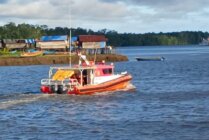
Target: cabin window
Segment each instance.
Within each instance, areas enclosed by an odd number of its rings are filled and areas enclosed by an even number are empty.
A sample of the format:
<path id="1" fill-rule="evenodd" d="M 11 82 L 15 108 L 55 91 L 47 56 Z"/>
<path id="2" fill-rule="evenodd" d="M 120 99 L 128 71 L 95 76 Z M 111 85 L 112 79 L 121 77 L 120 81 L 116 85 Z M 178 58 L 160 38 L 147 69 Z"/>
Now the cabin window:
<path id="1" fill-rule="evenodd" d="M 103 69 L 103 74 L 112 74 L 112 69 L 110 68 L 106 69 Z"/>

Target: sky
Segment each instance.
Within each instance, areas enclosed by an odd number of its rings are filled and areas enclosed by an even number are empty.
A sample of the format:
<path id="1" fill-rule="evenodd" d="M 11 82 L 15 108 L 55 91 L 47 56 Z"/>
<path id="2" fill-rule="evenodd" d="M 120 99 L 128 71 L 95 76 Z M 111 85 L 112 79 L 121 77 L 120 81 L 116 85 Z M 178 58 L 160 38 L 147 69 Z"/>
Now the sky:
<path id="1" fill-rule="evenodd" d="M 26 23 L 36 25 L 46 25 L 51 28 L 58 27 L 71 27 L 75 28 L 79 27 L 96 31 L 103 29 L 115 30 L 120 33 L 143 33 L 154 32 L 156 33 L 161 32 L 196 31 L 205 31 L 209 32 L 209 0 L 0 0 L 0 26 L 4 25 L 10 22 L 14 22 L 17 24 Z"/>

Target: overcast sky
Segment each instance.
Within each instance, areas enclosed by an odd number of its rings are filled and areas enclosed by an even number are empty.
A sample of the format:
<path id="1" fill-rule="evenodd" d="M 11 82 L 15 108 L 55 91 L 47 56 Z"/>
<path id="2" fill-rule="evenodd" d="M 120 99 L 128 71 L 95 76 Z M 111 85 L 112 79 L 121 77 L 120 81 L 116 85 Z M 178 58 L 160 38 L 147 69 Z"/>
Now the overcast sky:
<path id="1" fill-rule="evenodd" d="M 75 28 L 79 27 L 89 29 L 91 29 L 95 31 L 106 28 L 106 29 L 115 30 L 121 33 L 126 32 L 131 33 L 162 32 L 185 31 L 209 31 L 209 0 L 0 0 L 0 25 L 3 25 L 9 22 L 22 23 L 36 24 L 41 25 L 46 25 L 49 27 L 71 27 L 71 26 Z"/>

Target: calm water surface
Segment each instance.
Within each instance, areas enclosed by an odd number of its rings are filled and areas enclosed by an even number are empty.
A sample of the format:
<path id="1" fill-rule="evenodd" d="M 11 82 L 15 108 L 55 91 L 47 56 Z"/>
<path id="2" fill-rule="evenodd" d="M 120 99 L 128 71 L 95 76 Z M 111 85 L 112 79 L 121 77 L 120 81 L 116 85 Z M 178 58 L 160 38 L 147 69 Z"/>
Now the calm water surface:
<path id="1" fill-rule="evenodd" d="M 91 96 L 48 95 L 40 94 L 39 88 L 41 79 L 47 77 L 49 66 L 22 66 L 0 67 L 0 139 L 72 139 L 84 139 L 100 140 L 119 139 L 123 140 L 132 139 L 146 140 L 153 139 L 165 140 L 188 139 L 206 140 L 209 139 L 209 47 L 187 46 L 185 47 L 132 47 L 118 48 L 117 52 L 128 56 L 130 61 L 115 63 L 116 71 L 127 71 L 131 73 L 133 77 L 132 83 L 136 88 L 136 90 L 126 91 L 119 91 L 112 93 L 104 93 Z M 149 61 L 145 62 L 137 62 L 134 58 L 140 56 L 164 56 L 166 61 L 153 62 Z"/>

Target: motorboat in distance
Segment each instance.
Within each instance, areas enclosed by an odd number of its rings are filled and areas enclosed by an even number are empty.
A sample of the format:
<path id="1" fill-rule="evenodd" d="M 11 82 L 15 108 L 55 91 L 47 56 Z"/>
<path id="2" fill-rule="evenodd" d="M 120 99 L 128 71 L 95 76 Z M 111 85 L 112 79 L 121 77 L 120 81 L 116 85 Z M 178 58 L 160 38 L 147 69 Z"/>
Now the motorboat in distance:
<path id="1" fill-rule="evenodd" d="M 166 59 L 163 57 L 136 57 L 136 60 L 139 61 L 164 61 Z"/>

